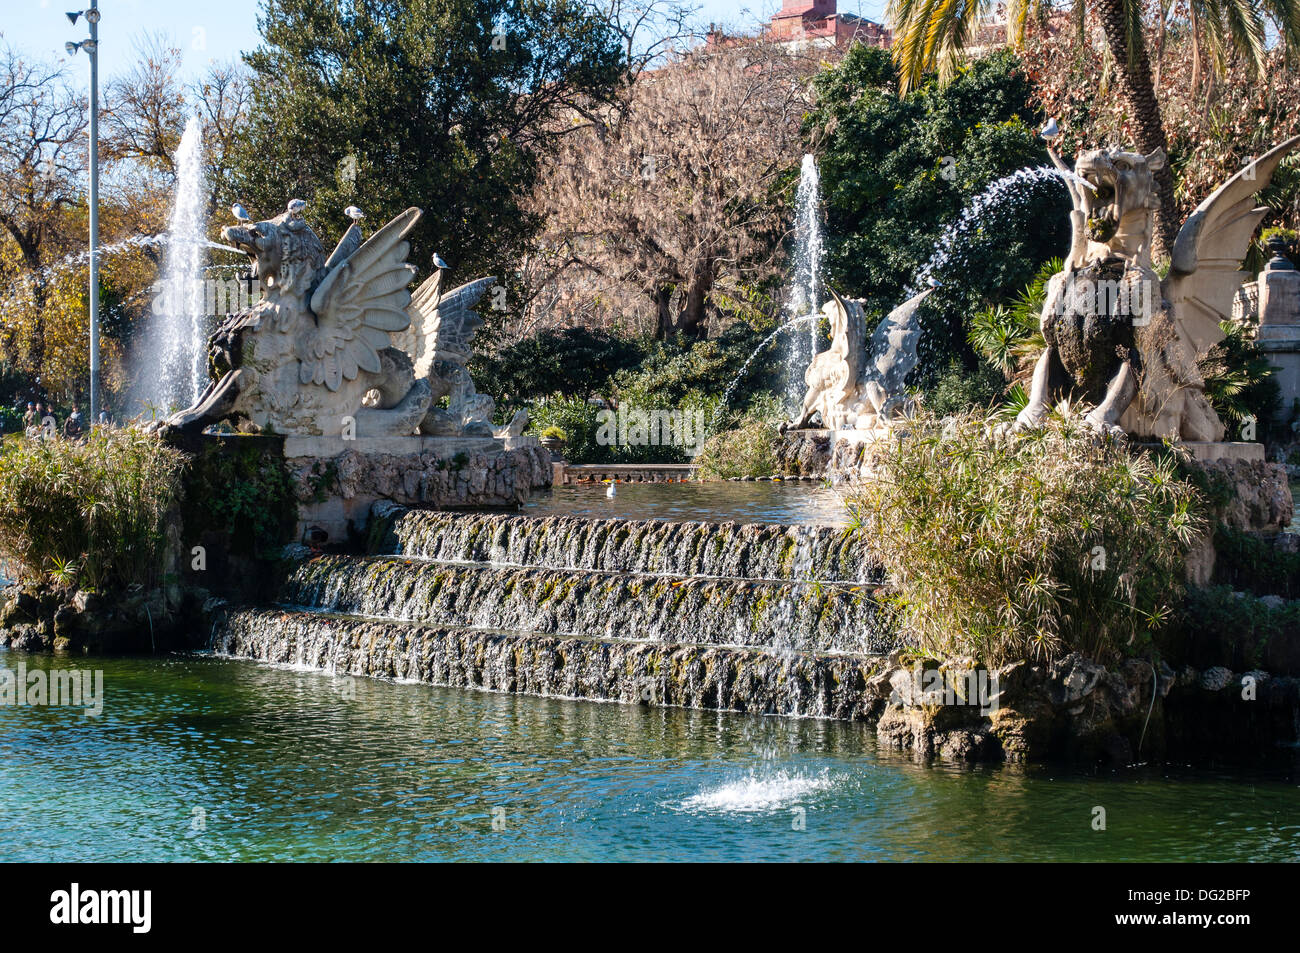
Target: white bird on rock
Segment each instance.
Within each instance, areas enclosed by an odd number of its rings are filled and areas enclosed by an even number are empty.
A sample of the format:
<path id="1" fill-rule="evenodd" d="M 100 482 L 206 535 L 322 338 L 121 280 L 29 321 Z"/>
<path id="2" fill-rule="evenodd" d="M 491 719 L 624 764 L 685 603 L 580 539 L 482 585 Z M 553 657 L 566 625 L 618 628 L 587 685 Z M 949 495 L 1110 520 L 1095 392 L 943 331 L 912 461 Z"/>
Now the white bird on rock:
<path id="1" fill-rule="evenodd" d="M 250 216 L 244 207 L 238 202 L 231 206 L 230 211 L 239 222 L 246 222 L 250 220 Z"/>
<path id="2" fill-rule="evenodd" d="M 344 214 L 354 222 L 357 222 L 365 217 L 364 213 L 356 205 L 350 205 L 344 210 Z"/>

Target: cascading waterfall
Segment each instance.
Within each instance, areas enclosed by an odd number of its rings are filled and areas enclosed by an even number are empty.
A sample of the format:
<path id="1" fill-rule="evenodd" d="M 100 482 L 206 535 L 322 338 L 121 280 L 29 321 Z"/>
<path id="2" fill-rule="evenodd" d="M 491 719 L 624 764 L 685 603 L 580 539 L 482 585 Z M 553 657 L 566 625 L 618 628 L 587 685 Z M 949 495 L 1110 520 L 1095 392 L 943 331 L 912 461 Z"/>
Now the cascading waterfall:
<path id="1" fill-rule="evenodd" d="M 821 219 L 821 196 L 819 172 L 814 156 L 807 154 L 802 161 L 800 181 L 796 196 L 795 222 L 796 236 L 793 254 L 793 278 L 790 296 L 786 306 L 789 321 L 804 319 L 819 312 L 822 297 L 821 274 L 823 255 L 823 229 Z M 817 320 L 807 320 L 810 330 L 807 336 L 789 335 L 786 354 L 787 390 L 792 403 L 797 406 L 803 397 L 804 373 L 817 350 L 819 329 Z"/>
<path id="2" fill-rule="evenodd" d="M 206 189 L 201 125 L 196 117 L 191 117 L 187 123 L 175 156 L 176 178 L 172 213 L 169 222 L 163 281 L 162 323 L 156 346 L 156 366 L 158 374 L 144 390 L 152 403 L 163 408 L 189 405 L 197 400 L 206 383 L 206 344 L 208 331 L 204 311 L 203 261 L 209 244 L 206 237 Z"/>
<path id="3" fill-rule="evenodd" d="M 389 527 L 372 535 L 386 556 L 316 556 L 291 569 L 276 609 L 235 609 L 219 614 L 210 645 L 217 652 L 295 666 L 512 692 L 819 717 L 863 717 L 880 703 L 879 686 L 872 682 L 897 640 L 876 599 L 879 578 L 862 537 L 833 527 L 598 519 L 436 512 L 387 507 L 373 513 Z"/>
<path id="4" fill-rule="evenodd" d="M 485 563 L 499 568 L 540 567 L 570 571 L 651 574 L 664 576 L 799 582 L 813 578 L 856 585 L 876 585 L 883 579 L 867 552 L 852 535 L 832 526 L 716 523 L 452 513 L 394 508 L 399 514 L 383 549 L 399 556 L 445 563 Z"/>

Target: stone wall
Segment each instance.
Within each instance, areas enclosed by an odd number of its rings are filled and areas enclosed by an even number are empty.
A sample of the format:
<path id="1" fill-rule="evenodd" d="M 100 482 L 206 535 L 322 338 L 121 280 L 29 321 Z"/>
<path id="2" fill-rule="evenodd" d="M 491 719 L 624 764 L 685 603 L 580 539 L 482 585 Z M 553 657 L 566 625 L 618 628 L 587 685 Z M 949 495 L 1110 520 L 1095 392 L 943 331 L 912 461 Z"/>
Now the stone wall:
<path id="1" fill-rule="evenodd" d="M 780 436 L 776 449 L 776 475 L 793 475 L 825 478 L 830 460 L 832 431 L 819 429 L 789 430 Z"/>
<path id="2" fill-rule="evenodd" d="M 426 438 L 412 437 L 330 442 L 286 440 L 285 453 L 300 504 L 300 539 L 307 535 L 333 543 L 343 541 L 365 529 L 372 505 L 381 500 L 403 505 L 437 508 L 514 507 L 526 501 L 533 491 L 551 486 L 553 470 L 549 453 L 536 444 L 535 438 Z"/>

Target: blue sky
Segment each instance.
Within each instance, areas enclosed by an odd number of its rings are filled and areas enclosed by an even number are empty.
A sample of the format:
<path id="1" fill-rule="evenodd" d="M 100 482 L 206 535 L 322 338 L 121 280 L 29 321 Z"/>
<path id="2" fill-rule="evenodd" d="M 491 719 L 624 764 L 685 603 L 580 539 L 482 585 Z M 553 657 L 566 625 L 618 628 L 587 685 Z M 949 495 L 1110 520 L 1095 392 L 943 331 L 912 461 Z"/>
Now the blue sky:
<path id="1" fill-rule="evenodd" d="M 261 0 L 100 0 L 101 71 L 109 76 L 128 69 L 145 34 L 161 33 L 184 52 L 186 74 L 196 75 L 212 60 L 228 60 L 257 45 L 259 39 L 256 22 Z M 0 34 L 5 42 L 31 58 L 65 61 L 64 42 L 86 37 L 84 21 L 72 28 L 63 11 L 81 8 L 86 0 L 0 0 Z M 738 26 L 752 26 L 781 7 L 779 0 L 697 0 L 702 24 L 712 21 Z M 839 11 L 881 19 L 885 0 L 840 0 Z"/>

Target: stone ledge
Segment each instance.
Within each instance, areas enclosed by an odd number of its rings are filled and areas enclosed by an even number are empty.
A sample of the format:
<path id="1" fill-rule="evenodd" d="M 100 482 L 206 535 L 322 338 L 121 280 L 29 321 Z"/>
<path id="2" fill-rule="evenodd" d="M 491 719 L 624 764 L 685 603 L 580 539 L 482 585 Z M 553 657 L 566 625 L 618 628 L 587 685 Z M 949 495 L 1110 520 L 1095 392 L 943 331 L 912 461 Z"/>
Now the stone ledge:
<path id="1" fill-rule="evenodd" d="M 530 435 L 507 437 L 439 436 L 390 436 L 362 437 L 346 440 L 338 436 L 291 436 L 284 436 L 284 455 L 289 459 L 336 457 L 349 452 L 371 455 L 388 455 L 397 456 L 430 454 L 441 459 L 449 459 L 459 453 L 492 452 L 538 447 L 538 439 Z"/>
<path id="2" fill-rule="evenodd" d="M 1202 462 L 1230 461 L 1261 462 L 1265 461 L 1265 446 L 1259 442 L 1195 441 L 1179 441 L 1172 444 L 1173 448 L 1185 450 L 1192 459 Z M 1159 451 L 1165 449 L 1165 444 L 1150 442 L 1133 443 L 1135 449 L 1150 451 Z"/>

